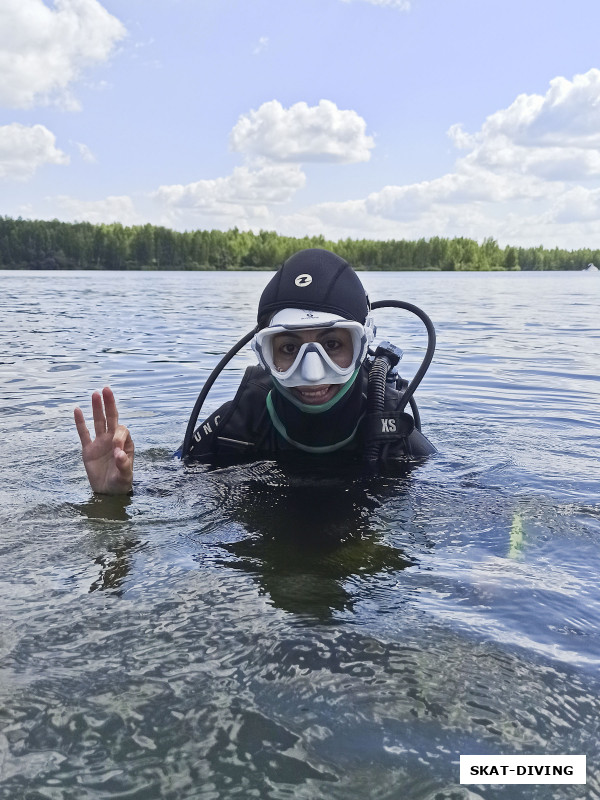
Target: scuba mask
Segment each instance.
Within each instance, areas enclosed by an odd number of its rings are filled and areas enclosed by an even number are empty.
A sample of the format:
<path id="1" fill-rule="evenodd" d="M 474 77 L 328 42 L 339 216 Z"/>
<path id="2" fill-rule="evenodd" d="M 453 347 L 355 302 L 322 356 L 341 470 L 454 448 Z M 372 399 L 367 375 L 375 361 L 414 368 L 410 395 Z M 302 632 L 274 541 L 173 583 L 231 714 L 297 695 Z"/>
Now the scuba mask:
<path id="1" fill-rule="evenodd" d="M 287 388 L 333 384 L 344 384 L 349 380 L 365 358 L 370 344 L 373 340 L 375 332 L 372 318 L 368 316 L 364 324 L 328 313 L 295 309 L 286 309 L 276 313 L 269 325 L 256 333 L 251 344 L 262 366 L 269 370 L 280 385 Z M 346 366 L 339 365 L 335 359 L 336 345 L 351 348 L 345 355 Z M 283 337 L 284 349 L 283 355 L 277 353 L 277 336 Z M 311 334 L 308 342 L 304 336 L 294 336 L 301 332 Z"/>

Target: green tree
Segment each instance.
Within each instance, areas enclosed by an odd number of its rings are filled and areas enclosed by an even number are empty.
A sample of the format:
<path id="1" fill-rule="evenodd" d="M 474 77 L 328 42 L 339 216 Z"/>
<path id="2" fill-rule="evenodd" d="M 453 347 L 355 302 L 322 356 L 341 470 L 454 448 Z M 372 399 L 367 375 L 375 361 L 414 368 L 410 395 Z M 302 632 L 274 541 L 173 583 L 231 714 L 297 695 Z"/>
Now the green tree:
<path id="1" fill-rule="evenodd" d="M 516 248 L 512 247 L 507 247 L 505 250 L 504 261 L 504 265 L 505 269 L 510 270 L 516 270 L 520 269 L 519 264 L 518 256 Z"/>

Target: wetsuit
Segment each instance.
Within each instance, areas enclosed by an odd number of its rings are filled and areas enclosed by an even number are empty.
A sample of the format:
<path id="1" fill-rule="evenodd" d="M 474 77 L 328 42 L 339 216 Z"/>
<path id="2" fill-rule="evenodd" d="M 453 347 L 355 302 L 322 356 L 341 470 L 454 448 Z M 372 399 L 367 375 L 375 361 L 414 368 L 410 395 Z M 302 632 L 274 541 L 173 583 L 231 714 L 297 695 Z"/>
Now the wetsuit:
<path id="1" fill-rule="evenodd" d="M 382 460 L 419 460 L 437 451 L 429 441 L 416 427 L 410 415 L 397 411 L 401 394 L 392 386 L 387 386 L 383 414 L 367 414 L 368 372 L 371 364 L 367 361 L 361 366 L 351 387 L 329 410 L 322 412 L 298 408 L 287 392 L 276 385 L 269 372 L 258 366 L 248 368 L 233 400 L 227 402 L 197 427 L 187 457 L 204 461 L 221 460 L 235 462 L 240 461 L 279 458 L 301 453 L 316 456 L 335 454 L 347 460 L 359 462 L 363 459 L 367 445 L 375 439 L 381 441 Z"/>

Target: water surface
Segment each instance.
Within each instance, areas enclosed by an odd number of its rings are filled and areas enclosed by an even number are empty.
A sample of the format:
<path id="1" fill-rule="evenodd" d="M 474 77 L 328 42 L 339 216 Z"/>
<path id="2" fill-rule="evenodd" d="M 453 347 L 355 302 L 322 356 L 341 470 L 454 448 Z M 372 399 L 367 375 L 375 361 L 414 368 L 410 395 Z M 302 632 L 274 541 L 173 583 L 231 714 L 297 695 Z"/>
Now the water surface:
<path id="1" fill-rule="evenodd" d="M 425 431 L 441 453 L 413 472 L 368 481 L 352 474 L 303 475 L 269 462 L 225 469 L 185 468 L 170 456 L 181 441 L 194 399 L 215 362 L 253 324 L 257 298 L 270 273 L 0 272 L 1 501 L 0 652 L 0 797 L 82 800 L 101 798 L 309 798 L 431 800 L 442 798 L 598 798 L 600 622 L 599 330 L 600 279 L 588 273 L 367 273 L 362 276 L 372 299 L 400 298 L 425 308 L 439 334 L 435 361 L 417 394 Z M 90 392 L 110 382 L 137 445 L 135 495 L 126 499 L 93 497 L 87 485 L 71 413 L 78 403 L 90 417 Z M 588 786 L 460 787 L 457 763 L 460 753 L 583 753 L 588 755 Z M 395 311 L 377 311 L 380 334 L 404 348 L 403 373 L 410 378 L 427 345 L 420 322 Z M 207 413 L 231 396 L 252 356 L 249 350 L 232 361 L 208 398 Z"/>

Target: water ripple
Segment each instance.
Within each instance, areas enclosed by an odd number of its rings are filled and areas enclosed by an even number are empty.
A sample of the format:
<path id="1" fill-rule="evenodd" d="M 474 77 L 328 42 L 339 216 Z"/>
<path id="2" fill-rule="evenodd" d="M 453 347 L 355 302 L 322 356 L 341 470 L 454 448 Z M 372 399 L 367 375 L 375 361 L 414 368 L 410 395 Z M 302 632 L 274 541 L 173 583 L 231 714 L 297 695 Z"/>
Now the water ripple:
<path id="1" fill-rule="evenodd" d="M 438 354 L 418 393 L 425 430 L 442 452 L 416 470 L 368 480 L 341 469 L 321 476 L 264 462 L 229 468 L 185 467 L 172 458 L 196 396 L 217 359 L 254 323 L 255 301 L 269 274 L 114 273 L 109 284 L 102 274 L 74 273 L 3 273 L 0 324 L 3 388 L 0 506 L 2 570 L 0 581 L 0 796 L 58 800 L 244 798 L 433 800 L 496 797 L 514 800 L 581 800 L 580 786 L 466 788 L 457 784 L 460 753 L 587 753 L 589 765 L 600 757 L 598 664 L 600 660 L 600 506 L 596 431 L 600 422 L 600 389 L 597 374 L 597 285 L 577 274 L 364 274 L 372 300 L 394 297 L 423 305 L 438 327 Z M 81 465 L 71 408 L 79 403 L 89 419 L 89 393 L 109 382 L 116 391 L 122 419 L 131 427 L 137 445 L 135 491 L 131 498 L 91 497 Z M 407 377 L 416 369 L 426 346 L 419 322 L 382 310 L 376 324 L 407 351 L 401 367 Z M 206 412 L 230 398 L 252 356 L 247 350 L 226 369 L 209 396 Z M 598 775 L 590 769 L 585 797 L 600 798 Z"/>

